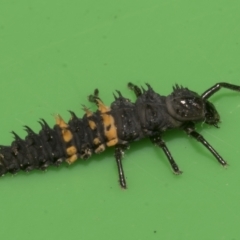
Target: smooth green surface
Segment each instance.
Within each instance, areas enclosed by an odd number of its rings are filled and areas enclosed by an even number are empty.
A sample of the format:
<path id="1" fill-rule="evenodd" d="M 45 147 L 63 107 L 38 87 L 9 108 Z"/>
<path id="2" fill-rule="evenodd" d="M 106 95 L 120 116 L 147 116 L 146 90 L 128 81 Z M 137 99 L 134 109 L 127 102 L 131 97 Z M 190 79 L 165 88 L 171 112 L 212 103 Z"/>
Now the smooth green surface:
<path id="1" fill-rule="evenodd" d="M 113 100 L 112 93 L 116 88 L 134 101 L 134 95 L 126 87 L 128 80 L 138 84 L 150 83 L 157 92 L 166 95 L 170 93 L 172 85 L 176 83 L 186 86 L 200 93 L 218 81 L 240 84 L 240 1 L 211 1 L 174 0 L 162 1 L 102 1 L 31 1 L 1 0 L 0 5 L 0 78 L 1 144 L 10 144 L 12 137 L 9 133 L 12 129 L 24 138 L 23 125 L 28 125 L 36 131 L 40 129 L 37 121 L 41 116 L 53 125 L 53 115 L 59 113 L 66 119 L 70 118 L 66 110 L 74 110 L 80 117 L 83 113 L 81 104 L 96 109 L 86 98 L 97 86 L 103 100 L 109 105 Z M 222 117 L 221 129 L 216 129 L 202 124 L 197 128 L 231 165 L 226 169 L 222 168 L 208 152 L 198 143 L 180 131 L 166 133 L 164 138 L 176 161 L 184 172 L 181 176 L 174 176 L 162 151 L 151 145 L 148 140 L 134 143 L 125 155 L 124 166 L 128 187 L 126 191 L 121 190 L 117 181 L 117 171 L 112 149 L 93 157 L 87 162 L 80 161 L 69 167 L 65 164 L 59 168 L 51 168 L 45 173 L 34 171 L 28 174 L 22 173 L 12 177 L 8 175 L 0 179 L 0 225 L 1 239 L 59 239 L 99 239 L 149 240 L 154 239 L 236 240 L 240 238 L 239 224 L 240 220 L 240 94 L 223 90 L 212 98 Z"/>

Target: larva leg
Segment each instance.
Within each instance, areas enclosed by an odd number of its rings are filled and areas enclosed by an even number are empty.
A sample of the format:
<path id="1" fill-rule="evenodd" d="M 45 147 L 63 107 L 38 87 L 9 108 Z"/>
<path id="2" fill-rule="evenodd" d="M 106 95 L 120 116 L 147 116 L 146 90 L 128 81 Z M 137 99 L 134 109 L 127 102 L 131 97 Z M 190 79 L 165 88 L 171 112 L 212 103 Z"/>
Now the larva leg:
<path id="1" fill-rule="evenodd" d="M 122 159 L 124 154 L 124 150 L 128 147 L 124 145 L 117 145 L 115 148 L 115 158 L 117 163 L 119 179 L 120 186 L 124 189 L 128 188 L 127 187 L 125 178 L 123 169 L 122 164 Z"/>
<path id="2" fill-rule="evenodd" d="M 222 166 L 226 166 L 227 164 L 227 163 L 218 153 L 205 139 L 202 135 L 195 131 L 194 127 L 195 126 L 191 124 L 191 125 L 184 127 L 183 129 L 186 133 L 194 138 L 199 142 L 203 144 L 214 156 L 217 160 Z"/>
<path id="3" fill-rule="evenodd" d="M 152 137 L 149 139 L 153 142 L 152 143 L 161 148 L 162 148 L 162 149 L 167 157 L 168 160 L 174 173 L 178 175 L 182 173 L 182 171 L 180 171 L 178 166 L 172 156 L 165 143 L 160 136 L 155 136 L 157 137 Z"/>

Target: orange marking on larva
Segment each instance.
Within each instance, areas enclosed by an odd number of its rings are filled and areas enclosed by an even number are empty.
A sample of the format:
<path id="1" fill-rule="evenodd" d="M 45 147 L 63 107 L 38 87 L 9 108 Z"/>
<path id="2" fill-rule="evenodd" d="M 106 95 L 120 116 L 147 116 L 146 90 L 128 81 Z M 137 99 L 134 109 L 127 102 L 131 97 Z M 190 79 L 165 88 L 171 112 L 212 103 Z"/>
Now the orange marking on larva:
<path id="1" fill-rule="evenodd" d="M 55 117 L 56 121 L 56 124 L 61 128 L 67 128 L 68 126 L 66 122 L 64 121 L 60 115 L 56 115 Z"/>
<path id="2" fill-rule="evenodd" d="M 77 152 L 77 150 L 75 146 L 70 146 L 72 147 L 68 147 L 66 150 L 67 154 L 70 156 L 75 155 Z"/>
<path id="3" fill-rule="evenodd" d="M 96 129 L 96 123 L 94 121 L 90 120 L 88 122 L 90 127 L 92 130 Z"/>
<path id="4" fill-rule="evenodd" d="M 100 153 L 104 151 L 105 149 L 105 148 L 104 144 L 101 144 L 95 151 L 95 153 Z"/>
<path id="5" fill-rule="evenodd" d="M 94 145 L 97 145 L 101 143 L 100 139 L 99 138 L 95 138 L 93 141 Z"/>
<path id="6" fill-rule="evenodd" d="M 110 108 L 104 105 L 102 101 L 100 99 L 96 99 L 98 107 L 98 109 L 101 113 L 105 113 L 110 111 Z"/>
<path id="7" fill-rule="evenodd" d="M 72 155 L 71 157 L 66 159 L 66 162 L 69 164 L 71 164 L 75 162 L 78 158 L 76 154 Z"/>
<path id="8" fill-rule="evenodd" d="M 85 112 L 87 117 L 89 117 L 93 115 L 93 114 L 88 108 L 84 106 L 83 109 Z"/>
<path id="9" fill-rule="evenodd" d="M 70 130 L 68 129 L 63 129 L 62 132 L 62 134 L 64 142 L 68 142 L 72 140 L 73 138 L 73 136 Z"/>
<path id="10" fill-rule="evenodd" d="M 107 146 L 113 146 L 117 144 L 118 142 L 117 130 L 115 124 L 113 116 L 108 113 L 101 115 L 103 120 L 104 129 L 104 133 L 108 141 L 107 144 Z M 111 141 L 114 140 L 113 142 Z"/>
<path id="11" fill-rule="evenodd" d="M 111 140 L 105 144 L 109 147 L 114 146 L 118 143 L 118 139 L 115 139 Z"/>

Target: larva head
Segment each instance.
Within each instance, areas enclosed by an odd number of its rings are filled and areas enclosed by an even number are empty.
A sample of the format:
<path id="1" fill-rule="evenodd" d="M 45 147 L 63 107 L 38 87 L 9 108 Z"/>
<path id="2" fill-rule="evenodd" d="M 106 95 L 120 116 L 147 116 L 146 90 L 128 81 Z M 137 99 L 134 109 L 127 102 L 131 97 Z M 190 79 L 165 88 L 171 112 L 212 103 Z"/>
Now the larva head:
<path id="1" fill-rule="evenodd" d="M 182 122 L 191 121 L 196 122 L 203 121 L 207 123 L 208 124 L 216 126 L 220 119 L 219 115 L 215 108 L 213 104 L 201 98 L 201 96 L 195 92 L 191 91 L 187 88 L 180 87 L 177 85 L 172 89 L 174 90 L 172 94 L 168 96 L 166 100 L 167 108 L 168 111 L 171 116 L 176 119 Z"/>

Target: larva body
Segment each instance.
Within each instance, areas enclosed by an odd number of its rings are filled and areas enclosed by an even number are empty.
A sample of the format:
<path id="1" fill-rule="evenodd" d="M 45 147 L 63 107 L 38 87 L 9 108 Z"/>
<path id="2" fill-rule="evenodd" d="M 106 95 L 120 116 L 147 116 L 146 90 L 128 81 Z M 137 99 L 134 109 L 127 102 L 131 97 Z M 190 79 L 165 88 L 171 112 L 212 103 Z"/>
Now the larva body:
<path id="1" fill-rule="evenodd" d="M 203 122 L 217 127 L 220 117 L 212 103 L 208 102 L 208 98 L 222 87 L 237 91 L 240 91 L 240 86 L 224 83 L 218 83 L 200 95 L 186 88 L 175 86 L 172 93 L 167 96 L 162 96 L 158 94 L 147 84 L 147 90 L 141 89 L 137 86 L 129 83 L 129 88 L 133 90 L 137 98 L 136 102 L 132 103 L 129 99 L 125 98 L 118 92 L 118 97 L 115 96 L 115 100 L 110 107 L 105 106 L 102 101 L 98 96 L 97 89 L 94 94 L 89 96 L 89 100 L 96 103 L 98 107 L 97 112 L 92 112 L 84 106 L 85 115 L 80 119 L 71 111 L 71 120 L 67 123 L 59 116 L 56 116 L 56 124 L 52 129 L 42 118 L 39 122 L 42 128 L 38 134 L 34 132 L 26 126 L 27 135 L 23 141 L 17 134 L 13 132 L 14 140 L 10 146 L 0 146 L 0 176 L 9 172 L 13 174 L 20 170 L 27 171 L 38 169 L 44 170 L 51 165 L 59 165 L 65 161 L 71 164 L 78 159 L 88 159 L 93 153 L 100 153 L 108 147 L 115 146 L 115 157 L 118 167 L 119 181 L 122 188 L 126 188 L 126 183 L 122 166 L 122 157 L 124 152 L 132 141 L 136 141 L 145 138 L 149 138 L 156 145 L 162 148 L 169 161 L 174 173 L 179 174 L 181 173 L 166 145 L 162 138 L 163 133 L 170 129 L 180 128 L 200 142 L 215 156 L 219 163 L 225 166 L 226 162 L 221 157 L 201 135 L 194 130 L 194 123 Z"/>

